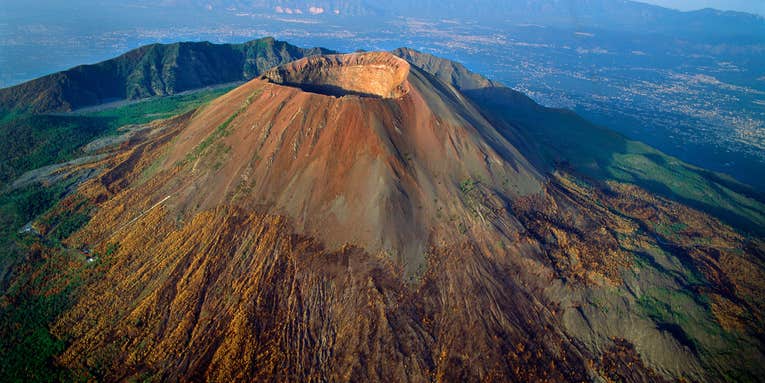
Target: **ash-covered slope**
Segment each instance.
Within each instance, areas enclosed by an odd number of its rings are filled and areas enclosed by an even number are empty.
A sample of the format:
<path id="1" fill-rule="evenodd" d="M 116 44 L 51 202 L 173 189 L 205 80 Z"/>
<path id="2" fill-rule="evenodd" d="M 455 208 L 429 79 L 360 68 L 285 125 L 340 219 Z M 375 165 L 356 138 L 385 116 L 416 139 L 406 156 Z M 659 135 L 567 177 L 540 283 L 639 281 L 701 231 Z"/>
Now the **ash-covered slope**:
<path id="1" fill-rule="evenodd" d="M 556 169 L 521 129 L 469 100 L 456 86 L 389 52 L 307 57 L 274 69 L 189 114 L 158 123 L 99 165 L 109 170 L 84 185 L 59 208 L 97 205 L 90 223 L 66 241 L 70 248 L 88 248 L 95 260 L 82 297 L 54 325 L 55 334 L 70 341 L 59 363 L 105 382 L 138 379 L 194 381 L 615 381 L 714 380 L 726 375 L 749 380 L 762 372 L 763 285 L 763 242 L 741 235 L 712 217 L 628 184 L 587 180 L 566 168 Z"/>
<path id="2" fill-rule="evenodd" d="M 468 202 L 463 197 L 465 190 L 479 184 L 498 200 L 540 192 L 543 178 L 513 146 L 503 138 L 459 92 L 387 52 L 314 57 L 287 64 L 227 94 L 196 113 L 169 149 L 161 169 L 169 170 L 181 163 L 189 170 L 146 198 L 173 197 L 169 204 L 185 215 L 232 201 L 249 206 L 268 204 L 272 213 L 289 216 L 299 230 L 321 239 L 333 247 L 350 242 L 374 253 L 387 252 L 411 268 L 421 266 L 430 241 L 447 241 L 456 233 L 449 217 L 470 217 Z M 512 220 L 503 219 L 501 226 L 515 232 Z"/>

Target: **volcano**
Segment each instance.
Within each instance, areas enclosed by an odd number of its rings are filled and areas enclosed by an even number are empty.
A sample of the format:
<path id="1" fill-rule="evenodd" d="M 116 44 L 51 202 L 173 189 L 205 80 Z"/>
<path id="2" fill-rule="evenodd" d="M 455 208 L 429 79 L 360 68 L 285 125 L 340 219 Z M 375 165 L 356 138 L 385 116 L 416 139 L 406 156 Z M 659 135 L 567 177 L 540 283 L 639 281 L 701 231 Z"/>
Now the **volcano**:
<path id="1" fill-rule="evenodd" d="M 423 265 L 429 245 L 453 241 L 460 226 L 464 230 L 477 220 L 497 219 L 506 236 L 518 229 L 511 220 L 476 211 L 464 192 L 478 186 L 488 199 L 512 198 L 541 191 L 542 177 L 510 142 L 503 138 L 461 94 L 389 52 L 309 57 L 274 69 L 263 76 L 225 95 L 194 115 L 169 148 L 160 169 L 169 170 L 182 162 L 188 170 L 150 193 L 140 193 L 153 202 L 172 195 L 165 206 L 185 216 L 232 202 L 249 209 L 264 204 L 270 213 L 289 217 L 298 231 L 320 239 L 332 249 L 350 242 L 372 253 L 387 253 L 412 271 Z"/>
<path id="2" fill-rule="evenodd" d="M 66 240 L 67 247 L 84 249 L 96 260 L 86 293 L 55 322 L 54 333 L 69 341 L 57 363 L 107 381 L 150 379 L 161 381 L 408 381 L 655 381 L 715 379 L 731 366 L 755 373 L 764 366 L 760 351 L 735 361 L 720 350 L 759 344 L 763 307 L 757 296 L 765 282 L 757 256 L 762 247 L 709 215 L 628 184 L 596 181 L 552 160 L 530 132 L 528 122 L 568 121 L 569 115 L 540 108 L 524 97 L 448 61 L 407 50 L 311 56 L 276 67 L 192 112 L 152 123 L 100 164 L 107 170 L 82 185 L 62 206 L 81 206 L 84 200 L 96 206 L 88 224 Z M 677 326 L 662 304 L 665 294 L 688 315 L 686 327 Z M 512 120 L 504 111 L 523 107 L 525 119 Z M 670 224 L 683 228 L 670 235 L 662 234 Z M 487 95 L 494 94 L 491 105 L 481 102 Z"/>

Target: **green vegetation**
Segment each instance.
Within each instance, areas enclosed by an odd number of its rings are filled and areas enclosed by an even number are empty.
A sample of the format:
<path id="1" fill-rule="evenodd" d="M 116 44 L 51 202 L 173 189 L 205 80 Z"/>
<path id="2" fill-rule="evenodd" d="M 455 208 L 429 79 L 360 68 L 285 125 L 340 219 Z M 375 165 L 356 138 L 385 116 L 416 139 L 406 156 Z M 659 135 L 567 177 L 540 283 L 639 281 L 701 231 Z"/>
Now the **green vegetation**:
<path id="1" fill-rule="evenodd" d="M 0 124 L 0 133 L 6 137 L 11 137 L 15 139 L 0 140 L 0 187 L 29 170 L 56 163 L 64 162 L 80 155 L 79 148 L 97 137 L 115 133 L 120 126 L 145 123 L 161 118 L 173 116 L 195 108 L 227 92 L 230 88 L 211 89 L 188 94 L 147 100 L 97 112 L 62 115 L 16 115 L 12 118 L 3 118 Z"/>
<path id="2" fill-rule="evenodd" d="M 70 306 L 74 295 L 82 284 L 82 279 L 78 270 L 67 267 L 78 256 L 78 252 L 67 252 L 55 249 L 46 259 L 30 259 L 24 270 L 14 281 L 9 290 L 3 297 L 4 304 L 0 309 L 0 382 L 51 382 L 76 381 L 75 377 L 68 371 L 54 364 L 53 358 L 64 350 L 65 342 L 51 334 L 49 326 L 51 321 Z M 35 274 L 31 270 L 41 270 Z"/>
<path id="3" fill-rule="evenodd" d="M 198 107 L 224 94 L 234 87 L 231 86 L 213 89 L 206 89 L 191 93 L 166 97 L 159 97 L 104 110 L 77 114 L 83 116 L 91 118 L 102 119 L 108 122 L 110 128 L 115 128 L 126 125 L 135 124 L 143 124 L 158 119 L 168 118 L 185 112 Z"/>
<path id="4" fill-rule="evenodd" d="M 593 175 L 609 177 L 619 181 L 633 183 L 652 191 L 709 212 L 748 231 L 754 231 L 765 226 L 765 206 L 761 195 L 725 175 L 714 173 L 685 163 L 638 142 L 625 140 L 622 152 L 610 152 L 610 156 L 597 159 L 604 174 L 599 174 L 599 171 L 590 171 Z"/>
<path id="5" fill-rule="evenodd" d="M 155 159 L 150 165 L 143 170 L 138 178 L 135 183 L 136 185 L 140 185 L 146 182 L 154 176 L 160 170 L 162 163 L 167 159 L 167 153 L 163 153 L 159 158 Z"/>
<path id="6" fill-rule="evenodd" d="M 48 322 L 69 307 L 70 295 L 75 288 L 74 284 L 70 284 L 62 291 L 48 295 L 22 291 L 14 295 L 14 303 L 0 310 L 0 334 L 2 334 L 0 357 L 0 380 L 7 382 L 49 382 L 72 381 L 72 377 L 69 372 L 56 366 L 52 362 L 53 357 L 61 353 L 64 349 L 64 342 L 51 334 L 48 328 Z M 24 281 L 23 286 L 36 286 L 43 281 Z"/>
<path id="7" fill-rule="evenodd" d="M 234 119 L 250 104 L 253 98 L 260 94 L 261 90 L 257 90 L 250 95 L 237 110 L 222 123 L 187 155 L 183 161 L 179 161 L 178 166 L 182 166 L 194 161 L 207 152 L 213 144 L 217 143 L 219 139 L 229 135 L 230 133 L 229 126 Z M 223 165 L 220 161 L 220 156 L 229 152 L 230 148 L 219 143 L 212 148 L 216 161 L 213 166 L 216 171 Z"/>
<path id="8" fill-rule="evenodd" d="M 714 173 L 685 163 L 639 142 L 629 140 L 614 131 L 594 125 L 570 111 L 542 107 L 524 95 L 507 88 L 488 88 L 464 92 L 482 107 L 492 121 L 507 126 L 506 130 L 500 129 L 507 139 L 521 147 L 530 147 L 529 156 L 533 159 L 537 158 L 550 167 L 572 168 L 580 173 L 598 180 L 613 180 L 634 184 L 654 193 L 707 212 L 746 232 L 760 235 L 765 233 L 765 196 L 723 174 Z M 518 139 L 519 131 L 528 136 L 527 142 Z"/>
<path id="9" fill-rule="evenodd" d="M 0 187 L 26 171 L 51 164 L 65 161 L 74 157 L 80 147 L 97 136 L 106 132 L 110 128 L 103 120 L 94 118 L 87 118 L 76 116 L 50 116 L 24 115 L 0 124 L 0 133 L 4 137 L 14 138 L 0 140 Z"/>
<path id="10" fill-rule="evenodd" d="M 686 224 L 681 222 L 669 223 L 661 222 L 654 224 L 654 229 L 657 233 L 665 238 L 672 239 L 677 239 L 680 232 L 687 228 Z"/>
<path id="11" fill-rule="evenodd" d="M 714 360 L 736 359 L 742 357 L 738 353 L 730 351 L 745 349 L 749 345 L 734 332 L 727 331 L 721 327 L 712 314 L 709 303 L 704 295 L 693 295 L 689 291 L 676 290 L 665 288 L 653 288 L 644 292 L 638 300 L 638 307 L 645 316 L 650 318 L 657 324 L 658 328 L 671 334 L 676 340 L 699 353 L 700 357 L 714 364 Z M 736 382 L 757 381 L 744 370 L 728 369 L 724 363 L 721 370 L 717 371 L 727 381 Z"/>
<path id="12" fill-rule="evenodd" d="M 193 161 L 203 154 L 212 144 L 216 142 L 221 138 L 226 136 L 230 133 L 228 129 L 228 126 L 239 113 L 239 110 L 229 117 L 221 124 L 208 136 L 198 145 L 194 149 L 191 153 L 189 153 L 185 159 L 186 163 Z"/>
<path id="13" fill-rule="evenodd" d="M 90 219 L 90 215 L 76 211 L 73 212 L 67 211 L 58 216 L 58 220 L 54 230 L 50 234 L 51 237 L 58 241 L 63 240 L 71 235 L 88 223 Z"/>
<path id="14" fill-rule="evenodd" d="M 142 124 L 156 119 L 179 114 L 200 106 L 228 91 L 230 87 L 212 90 L 205 90 L 189 94 L 163 98 L 152 99 L 97 112 L 66 115 L 22 115 L 16 114 L 5 116 L 0 120 L 0 131 L 5 136 L 15 138 L 11 140 L 0 140 L 0 187 L 25 171 L 72 159 L 78 155 L 80 147 L 98 136 L 115 133 L 118 127 L 129 124 Z M 15 247 L 10 243 L 15 241 L 15 232 L 23 225 L 53 206 L 63 194 L 63 186 L 44 187 L 40 185 L 33 185 L 25 188 L 0 194 L 0 222 L 3 226 L 0 232 L 1 250 L 5 256 L 9 250 Z M 53 234 L 61 240 L 88 219 L 79 213 L 73 213 L 72 217 L 63 217 Z"/>
<path id="15" fill-rule="evenodd" d="M 320 48 L 304 49 L 268 37 L 240 44 L 214 44 L 207 42 L 182 42 L 170 44 L 152 44 L 141 47 L 109 60 L 91 65 L 84 65 L 46 76 L 12 87 L 0 90 L 0 112 L 23 112 L 44 113 L 77 109 L 101 103 L 105 100 L 116 99 L 136 100 L 148 97 L 170 95 L 193 89 L 248 80 L 272 67 L 310 55 L 332 52 Z"/>
<path id="16" fill-rule="evenodd" d="M 63 250 L 58 240 L 39 238 L 32 232 L 18 232 L 23 225 L 53 207 L 62 194 L 65 187 L 61 185 L 46 188 L 39 185 L 33 185 L 13 192 L 0 195 L 0 260 L 2 266 L 2 275 L 6 276 L 2 282 L 3 294 L 0 298 L 0 382 L 53 382 L 74 380 L 70 373 L 52 364 L 53 357 L 63 351 L 65 342 L 54 337 L 49 330 L 49 322 L 69 306 L 71 296 L 81 282 L 79 276 L 67 274 L 67 260 L 78 255 Z M 74 230 L 74 223 L 70 223 L 66 230 Z M 7 277 L 12 270 L 14 275 L 11 279 Z"/>
<path id="17" fill-rule="evenodd" d="M 467 178 L 460 183 L 460 191 L 464 194 L 466 194 L 473 190 L 476 186 L 478 182 L 472 179 L 468 178 Z"/>
<path id="18" fill-rule="evenodd" d="M 36 184 L 12 191 L 6 190 L 0 195 L 0 315 L 0 382 L 43 382 L 76 381 L 81 378 L 55 365 L 52 358 L 64 351 L 65 343 L 50 333 L 49 327 L 54 318 L 68 308 L 82 283 L 81 271 L 88 267 L 81 252 L 64 248 L 61 242 L 87 223 L 90 219 L 87 202 L 84 198 L 70 209 L 54 215 L 45 215 L 63 196 L 67 186 L 62 184 L 46 186 Z M 116 133 L 120 125 L 141 124 L 157 119 L 169 117 L 191 110 L 228 91 L 229 87 L 169 97 L 152 99 L 94 112 L 51 115 L 8 114 L 0 118 L 0 132 L 14 140 L 0 140 L 0 187 L 4 186 L 24 172 L 44 166 L 69 160 L 81 155 L 80 147 L 98 137 Z M 20 232 L 21 227 L 36 218 L 50 230 L 45 237 L 39 237 L 35 231 Z M 108 258 L 117 249 L 116 245 L 108 245 L 104 256 Z M 80 262 L 82 267 L 72 267 Z"/>
<path id="19" fill-rule="evenodd" d="M 652 291 L 653 295 L 645 294 L 640 297 L 638 301 L 639 304 L 647 316 L 660 323 L 665 323 L 686 324 L 690 318 L 680 309 L 687 304 L 693 304 L 693 299 L 683 292 L 673 291 L 665 289 L 656 289 Z"/>
<path id="20" fill-rule="evenodd" d="M 82 283 L 81 272 L 86 265 L 82 254 L 78 251 L 65 248 L 60 242 L 88 222 L 88 206 L 84 200 L 69 211 L 54 215 L 44 223 L 52 228 L 50 234 L 42 238 L 34 231 L 19 232 L 19 228 L 27 222 L 51 209 L 62 195 L 66 185 L 57 185 L 47 188 L 35 185 L 0 196 L 0 208 L 3 224 L 0 230 L 0 257 L 3 267 L 3 276 L 11 273 L 12 277 L 3 281 L 3 294 L 0 300 L 0 382 L 46 382 L 75 381 L 75 375 L 53 364 L 53 358 L 64 350 L 64 341 L 52 335 L 49 328 L 51 321 L 68 308 Z M 74 266 L 79 262 L 81 267 Z"/>
<path id="21" fill-rule="evenodd" d="M 18 259 L 25 253 L 21 251 L 24 246 L 21 239 L 26 235 L 18 232 L 24 225 L 40 214 L 46 211 L 56 203 L 64 189 L 58 187 L 45 188 L 38 185 L 32 185 L 11 193 L 0 194 L 0 264 L 4 269 L 1 275 L 5 275 L 6 267 L 13 261 Z M 4 286 L 6 281 L 2 281 Z"/>

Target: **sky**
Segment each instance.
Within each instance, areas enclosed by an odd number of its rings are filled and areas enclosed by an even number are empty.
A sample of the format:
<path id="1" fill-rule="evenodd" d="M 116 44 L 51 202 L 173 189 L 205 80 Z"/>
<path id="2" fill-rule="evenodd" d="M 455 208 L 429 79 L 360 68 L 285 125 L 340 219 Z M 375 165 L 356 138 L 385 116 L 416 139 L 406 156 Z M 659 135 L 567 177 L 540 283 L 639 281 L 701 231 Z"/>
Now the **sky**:
<path id="1" fill-rule="evenodd" d="M 685 11 L 706 8 L 714 8 L 724 10 L 733 10 L 754 13 L 765 17 L 765 0 L 633 0 L 636 1 L 653 4 Z M 6 4 L 17 5 L 21 4 L 27 6 L 31 3 L 35 3 L 44 4 L 52 0 L 0 0 L 0 4 L 4 3 Z M 98 3 L 94 0 L 80 1 L 87 3 Z M 1 4 L 0 6 L 0 13 L 3 9 Z M 60 0 L 54 0 L 57 4 Z"/>
<path id="2" fill-rule="evenodd" d="M 682 10 L 695 10 L 705 8 L 713 8 L 725 10 L 733 10 L 753 13 L 765 16 L 765 0 L 637 0 L 639 1 Z"/>

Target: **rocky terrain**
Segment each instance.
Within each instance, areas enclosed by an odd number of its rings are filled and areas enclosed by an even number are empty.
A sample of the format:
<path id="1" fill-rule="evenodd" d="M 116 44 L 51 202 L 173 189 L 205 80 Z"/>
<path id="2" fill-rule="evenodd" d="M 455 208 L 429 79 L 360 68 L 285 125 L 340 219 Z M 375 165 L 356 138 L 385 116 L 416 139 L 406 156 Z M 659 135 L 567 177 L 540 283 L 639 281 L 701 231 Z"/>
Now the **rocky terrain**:
<path id="1" fill-rule="evenodd" d="M 582 164 L 566 157 L 570 149 L 537 136 L 555 125 L 610 145 L 623 139 L 566 119 L 569 114 L 544 108 L 455 64 L 409 50 L 307 57 L 273 69 L 197 109 L 138 131 L 88 168 L 104 169 L 31 225 L 43 238 L 58 231 L 59 217 L 84 213 L 89 222 L 63 240 L 63 250 L 38 244 L 30 249 L 30 260 L 57 267 L 40 291 L 51 294 L 64 288 L 64 278 L 76 274 L 81 282 L 72 294 L 75 301 L 51 324 L 52 333 L 65 344 L 55 362 L 81 378 L 103 381 L 607 381 L 757 381 L 763 374 L 765 247 L 761 238 L 663 194 L 641 187 L 642 177 L 630 183 L 607 178 L 610 165 L 591 153 Z M 733 198 L 747 198 L 722 183 L 715 187 Z M 761 202 L 749 201 L 750 210 L 762 215 Z"/>

